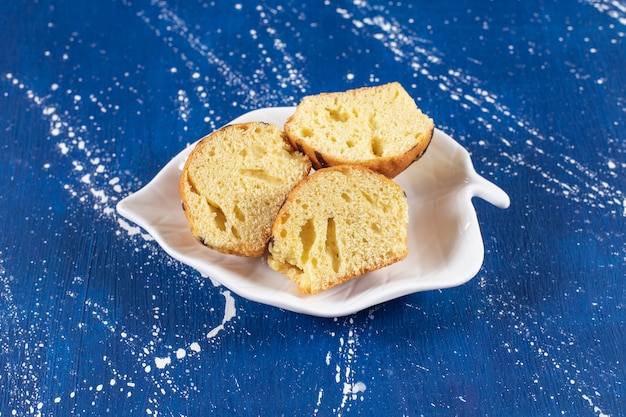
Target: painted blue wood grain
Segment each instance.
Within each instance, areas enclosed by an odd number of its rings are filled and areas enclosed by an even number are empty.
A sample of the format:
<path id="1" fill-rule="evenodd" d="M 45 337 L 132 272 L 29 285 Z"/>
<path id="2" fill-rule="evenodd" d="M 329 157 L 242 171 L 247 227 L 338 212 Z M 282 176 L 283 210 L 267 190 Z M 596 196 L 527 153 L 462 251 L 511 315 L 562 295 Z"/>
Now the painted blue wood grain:
<path id="1" fill-rule="evenodd" d="M 4 160 L 0 167 L 0 416 L 141 415 L 160 416 L 241 415 L 377 416 L 381 415 L 616 416 L 625 414 L 625 305 L 626 129 L 625 125 L 626 5 L 618 1 L 516 2 L 314 2 L 239 1 L 234 3 L 112 0 L 87 5 L 73 1 L 0 3 L 0 146 Z M 473 281 L 456 288 L 410 295 L 347 317 L 320 320 L 247 301 L 167 256 L 147 233 L 117 215 L 114 204 L 149 181 L 182 148 L 239 115 L 261 107 L 295 105 L 304 95 L 383 83 L 399 80 L 439 126 L 471 152 L 477 171 L 509 192 L 513 204 L 505 211 L 475 200 L 485 242 L 485 264 Z"/>

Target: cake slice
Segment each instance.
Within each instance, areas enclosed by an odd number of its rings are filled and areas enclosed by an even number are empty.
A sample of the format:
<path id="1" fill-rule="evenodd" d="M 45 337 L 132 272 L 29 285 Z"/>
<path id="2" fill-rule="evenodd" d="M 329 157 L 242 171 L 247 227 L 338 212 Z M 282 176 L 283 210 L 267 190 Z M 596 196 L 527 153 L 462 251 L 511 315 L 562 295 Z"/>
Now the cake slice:
<path id="1" fill-rule="evenodd" d="M 413 162 L 422 156 L 431 141 L 434 130 L 434 122 L 418 108 L 415 102 L 398 82 L 394 82 L 383 85 L 356 89 L 343 92 L 325 93 L 305 97 L 298 105 L 294 113 L 287 121 L 284 127 L 286 136 L 293 146 L 308 155 L 316 169 L 343 164 L 358 164 L 374 170 L 392 178 L 404 170 Z"/>
<path id="2" fill-rule="evenodd" d="M 227 126 L 212 133 L 201 140 L 191 152 L 184 166 L 180 180 L 180 190 L 183 208 L 193 235 L 203 244 L 223 253 L 252 257 L 261 257 L 267 246 L 275 218 L 289 191 L 308 174 L 311 168 L 311 163 L 308 157 L 294 150 L 286 140 L 280 127 L 272 124 L 254 122 Z"/>
<path id="3" fill-rule="evenodd" d="M 299 290 L 306 294 L 314 294 L 371 271 L 376 270 L 405 258 L 408 253 L 408 206 L 406 196 L 400 186 L 382 174 L 359 166 L 344 165 L 317 170 L 307 177 L 290 192 L 275 221 L 268 250 L 268 263 L 271 268 L 284 274 L 298 285 Z"/>

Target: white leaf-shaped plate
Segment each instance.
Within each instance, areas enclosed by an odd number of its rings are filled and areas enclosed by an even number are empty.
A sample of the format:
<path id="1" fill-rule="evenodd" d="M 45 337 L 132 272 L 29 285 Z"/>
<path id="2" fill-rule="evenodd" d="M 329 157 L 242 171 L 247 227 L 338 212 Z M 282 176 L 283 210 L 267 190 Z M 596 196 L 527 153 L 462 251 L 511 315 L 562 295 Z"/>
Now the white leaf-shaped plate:
<path id="1" fill-rule="evenodd" d="M 120 214 L 145 229 L 168 254 L 216 281 L 241 296 L 258 302 L 301 313 L 323 317 L 338 317 L 354 313 L 374 305 L 411 293 L 455 286 L 465 283 L 479 272 L 484 258 L 484 247 L 476 214 L 471 200 L 475 195 L 501 208 L 509 207 L 510 199 L 504 191 L 475 172 L 469 155 L 466 150 L 446 134 L 436 129 L 431 144 L 423 157 L 394 179 L 407 193 L 410 214 L 409 227 L 409 255 L 405 260 L 352 280 L 313 296 L 299 295 L 294 283 L 268 267 L 264 258 L 252 259 L 220 254 L 200 244 L 191 233 L 182 209 L 178 185 L 182 167 L 193 146 L 189 146 L 172 159 L 147 185 L 119 202 L 116 208 Z M 241 116 L 230 123 L 260 121 L 283 126 L 286 120 L 294 111 L 295 107 L 279 107 L 255 110 Z"/>

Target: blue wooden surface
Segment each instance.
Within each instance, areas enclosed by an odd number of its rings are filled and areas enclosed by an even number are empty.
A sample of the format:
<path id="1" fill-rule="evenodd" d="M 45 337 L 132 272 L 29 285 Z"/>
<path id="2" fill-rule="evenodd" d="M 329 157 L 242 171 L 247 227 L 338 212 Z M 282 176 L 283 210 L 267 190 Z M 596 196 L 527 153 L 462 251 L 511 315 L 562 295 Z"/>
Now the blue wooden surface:
<path id="1" fill-rule="evenodd" d="M 133 415 L 361 416 L 478 415 L 501 416 L 625 416 L 626 142 L 626 2 L 609 0 L 413 2 L 396 1 L 236 2 L 129 0 L 31 2 L 0 1 L 0 234 L 0 416 Z M 509 192 L 513 205 L 505 211 L 475 200 L 485 242 L 485 262 L 477 277 L 461 287 L 410 295 L 347 317 L 320 320 L 247 301 L 170 258 L 144 233 L 114 212 L 115 203 L 147 183 L 184 146 L 241 114 L 260 107 L 294 105 L 305 95 L 399 80 L 437 124 L 471 152 L 477 171 Z"/>

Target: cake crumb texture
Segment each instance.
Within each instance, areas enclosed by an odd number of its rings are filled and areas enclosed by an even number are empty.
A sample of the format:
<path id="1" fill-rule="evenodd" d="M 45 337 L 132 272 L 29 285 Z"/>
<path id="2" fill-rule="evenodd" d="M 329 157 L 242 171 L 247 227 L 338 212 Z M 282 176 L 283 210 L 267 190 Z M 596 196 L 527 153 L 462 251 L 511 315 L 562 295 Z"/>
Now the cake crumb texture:
<path id="1" fill-rule="evenodd" d="M 180 181 L 180 190 L 184 211 L 193 234 L 203 244 L 223 253 L 259 258 L 265 252 L 275 218 L 288 193 L 311 170 L 311 162 L 305 155 L 294 150 L 286 140 L 280 127 L 272 124 L 253 122 L 227 126 L 214 132 L 201 140 L 191 152 L 183 169 Z"/>
<path id="2" fill-rule="evenodd" d="M 371 271 L 376 270 L 405 258 L 408 253 L 408 203 L 403 190 L 395 183 L 383 175 L 362 167 L 345 165 L 321 169 L 308 176 L 290 192 L 273 226 L 269 249 L 268 263 L 270 267 L 284 274 L 298 285 L 299 290 L 306 294 L 314 294 Z"/>

